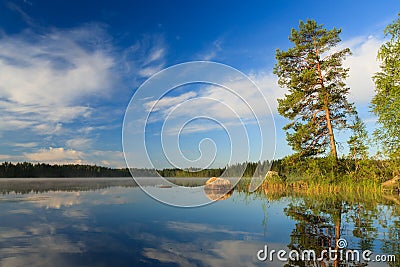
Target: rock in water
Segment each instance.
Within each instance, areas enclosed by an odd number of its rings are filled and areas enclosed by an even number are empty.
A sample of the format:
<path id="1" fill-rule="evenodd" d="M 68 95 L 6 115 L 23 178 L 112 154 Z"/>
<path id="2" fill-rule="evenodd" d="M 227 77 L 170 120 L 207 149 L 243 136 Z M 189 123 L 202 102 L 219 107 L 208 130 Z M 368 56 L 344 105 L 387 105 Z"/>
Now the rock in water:
<path id="1" fill-rule="evenodd" d="M 229 198 L 232 194 L 233 192 L 231 183 L 229 180 L 222 178 L 212 177 L 206 181 L 206 186 L 205 184 L 204 190 L 207 196 L 210 200 L 223 200 Z"/>

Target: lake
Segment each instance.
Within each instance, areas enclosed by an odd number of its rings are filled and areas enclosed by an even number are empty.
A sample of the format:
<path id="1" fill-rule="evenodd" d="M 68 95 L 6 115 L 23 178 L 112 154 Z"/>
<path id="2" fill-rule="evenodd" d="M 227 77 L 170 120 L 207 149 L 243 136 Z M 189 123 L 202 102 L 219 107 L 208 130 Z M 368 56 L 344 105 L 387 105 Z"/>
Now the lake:
<path id="1" fill-rule="evenodd" d="M 400 266 L 400 197 L 396 195 L 358 193 L 353 195 L 319 195 L 313 194 L 257 191 L 249 194 L 244 186 L 238 186 L 228 198 L 202 207 L 192 208 L 173 207 L 156 201 L 147 195 L 128 178 L 109 179 L 89 178 L 68 178 L 44 179 L 0 179 L 0 266 L 190 266 Z M 317 261 L 295 258 L 294 249 L 300 254 L 305 250 L 314 250 L 318 256 L 322 251 L 337 248 L 339 239 L 346 243 L 344 251 L 372 251 L 369 263 L 362 259 L 358 262 L 348 258 L 336 259 L 325 257 Z M 280 261 L 276 254 L 271 262 L 268 257 L 272 250 L 285 250 L 287 261 Z M 376 257 L 385 258 L 391 262 L 377 262 Z M 169 190 L 169 188 L 159 188 L 156 190 Z M 394 263 L 391 255 L 397 258 Z"/>

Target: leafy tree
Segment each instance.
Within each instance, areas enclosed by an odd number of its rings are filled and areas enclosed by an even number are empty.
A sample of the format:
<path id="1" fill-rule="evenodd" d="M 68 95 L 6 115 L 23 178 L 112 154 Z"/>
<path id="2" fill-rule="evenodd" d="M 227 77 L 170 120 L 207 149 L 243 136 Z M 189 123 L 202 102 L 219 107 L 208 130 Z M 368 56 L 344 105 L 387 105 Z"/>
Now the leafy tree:
<path id="1" fill-rule="evenodd" d="M 352 135 L 348 141 L 349 149 L 349 157 L 355 160 L 360 159 L 367 159 L 368 157 L 368 147 L 367 142 L 368 138 L 368 134 L 366 130 L 364 122 L 357 116 L 356 115 L 354 122 L 349 126 L 352 131 Z"/>
<path id="2" fill-rule="evenodd" d="M 306 157 L 323 154 L 330 146 L 330 153 L 336 161 L 337 153 L 334 130 L 348 128 L 348 115 L 354 115 L 355 111 L 353 104 L 348 102 L 347 97 L 349 90 L 344 81 L 348 74 L 348 69 L 344 68 L 342 63 L 346 56 L 351 54 L 350 49 L 346 48 L 341 50 L 335 48 L 340 41 L 339 35 L 342 30 L 334 28 L 327 30 L 313 20 L 307 20 L 306 22 L 300 21 L 298 30 L 292 29 L 289 39 L 295 46 L 285 51 L 277 49 L 276 54 L 277 63 L 273 71 L 279 78 L 279 86 L 288 88 L 289 92 L 283 99 L 278 99 L 278 113 L 292 121 L 283 128 L 287 131 L 287 139 L 290 146 L 297 152 L 297 156 Z"/>
<path id="3" fill-rule="evenodd" d="M 381 46 L 378 53 L 378 58 L 381 63 L 380 68 L 380 72 L 376 73 L 374 77 L 376 95 L 372 98 L 372 110 L 378 117 L 378 123 L 382 126 L 374 132 L 376 139 L 382 142 L 384 154 L 394 159 L 400 158 L 400 132 L 399 128 L 400 122 L 400 18 L 399 18 L 391 24 L 387 26 L 384 32 L 386 36 L 390 36 L 390 40 Z"/>

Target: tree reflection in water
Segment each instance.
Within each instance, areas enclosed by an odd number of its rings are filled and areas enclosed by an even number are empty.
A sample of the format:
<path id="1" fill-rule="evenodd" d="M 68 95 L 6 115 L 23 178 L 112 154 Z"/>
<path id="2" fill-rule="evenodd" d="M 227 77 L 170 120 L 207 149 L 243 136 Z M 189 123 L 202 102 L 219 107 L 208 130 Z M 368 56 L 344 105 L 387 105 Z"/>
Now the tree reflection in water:
<path id="1" fill-rule="evenodd" d="M 362 251 L 369 250 L 373 252 L 372 258 L 377 254 L 396 255 L 396 261 L 383 264 L 393 267 L 400 265 L 400 196 L 362 192 L 355 192 L 351 195 L 333 194 L 319 194 L 314 192 L 300 191 L 270 190 L 265 188 L 252 193 L 247 192 L 245 182 L 237 185 L 236 190 L 246 195 L 252 194 L 253 197 L 264 198 L 271 202 L 282 199 L 288 199 L 290 204 L 284 209 L 284 214 L 297 223 L 291 233 L 288 249 L 297 251 L 301 255 L 304 250 L 314 250 L 318 259 L 323 250 L 339 250 L 337 242 L 341 237 L 349 241 L 347 250 L 358 250 L 360 254 L 360 262 L 344 256 L 341 260 L 338 252 L 336 260 L 329 260 L 327 256 L 322 262 L 317 260 L 297 261 L 289 260 L 285 266 L 366 266 L 370 264 L 362 260 Z M 267 218 L 268 209 L 264 209 L 264 218 Z M 266 227 L 267 223 L 264 219 L 263 223 Z M 345 250 L 341 253 L 345 255 Z"/>
<path id="2" fill-rule="evenodd" d="M 285 209 L 285 214 L 295 221 L 296 225 L 290 236 L 290 243 L 287 247 L 291 250 L 297 250 L 300 254 L 305 250 L 314 250 L 317 256 L 321 255 L 321 251 L 330 249 L 340 251 L 336 241 L 343 238 L 356 242 L 348 242 L 349 246 L 342 252 L 345 256 L 346 249 L 351 250 L 358 250 L 360 253 L 360 261 L 356 261 L 347 256 L 340 257 L 340 252 L 336 253 L 337 259 L 331 261 L 327 257 L 321 261 L 312 260 L 306 261 L 289 261 L 287 266 L 366 266 L 369 264 L 361 258 L 362 251 L 369 250 L 376 252 L 379 248 L 383 253 L 396 255 L 397 262 L 388 262 L 389 266 L 398 266 L 400 254 L 399 251 L 399 220 L 398 206 L 393 205 L 388 209 L 381 209 L 381 203 L 375 202 L 355 201 L 342 196 L 330 196 L 319 200 L 317 196 L 313 197 L 308 196 L 290 204 Z M 387 228 L 387 232 L 382 233 L 380 236 L 374 223 L 378 222 L 383 230 Z M 385 210 L 390 219 L 378 220 L 384 217 Z M 376 243 L 382 243 L 381 247 L 374 247 L 374 241 L 379 241 Z M 388 221 L 392 221 L 389 225 L 385 225 Z"/>

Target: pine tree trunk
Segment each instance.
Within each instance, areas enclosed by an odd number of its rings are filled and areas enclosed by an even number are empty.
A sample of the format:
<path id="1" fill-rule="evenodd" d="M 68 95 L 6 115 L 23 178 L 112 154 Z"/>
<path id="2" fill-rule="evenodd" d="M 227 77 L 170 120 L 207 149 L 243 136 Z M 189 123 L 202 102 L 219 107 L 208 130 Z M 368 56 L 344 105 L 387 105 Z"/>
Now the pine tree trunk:
<path id="1" fill-rule="evenodd" d="M 319 51 L 317 47 L 315 39 L 314 38 L 314 43 L 315 51 L 317 58 L 317 68 L 319 79 L 319 83 L 321 87 L 322 92 L 324 92 L 324 106 L 327 124 L 328 131 L 330 140 L 331 154 L 334 158 L 336 161 L 337 157 L 337 153 L 335 139 L 332 125 L 331 120 L 329 106 L 329 94 L 325 89 L 319 58 Z"/>
<path id="2" fill-rule="evenodd" d="M 336 145 L 335 141 L 334 134 L 331 122 L 330 113 L 327 101 L 325 101 L 325 111 L 327 123 L 327 126 L 329 134 L 331 151 L 331 155 L 335 158 L 333 159 L 337 159 L 337 154 Z"/>

